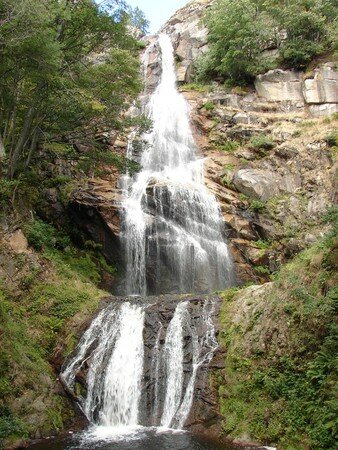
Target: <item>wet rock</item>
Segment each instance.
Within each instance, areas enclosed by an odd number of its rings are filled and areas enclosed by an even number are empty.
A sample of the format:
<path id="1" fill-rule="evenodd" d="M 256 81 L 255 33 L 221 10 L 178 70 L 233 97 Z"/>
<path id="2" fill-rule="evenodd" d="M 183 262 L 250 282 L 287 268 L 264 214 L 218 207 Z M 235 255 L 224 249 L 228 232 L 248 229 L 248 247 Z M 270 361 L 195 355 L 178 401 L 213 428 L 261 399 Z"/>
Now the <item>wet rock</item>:
<path id="1" fill-rule="evenodd" d="M 111 184 L 107 181 L 94 179 L 86 185 L 73 192 L 68 208 L 68 212 L 73 221 L 94 241 L 102 245 L 104 254 L 107 259 L 114 263 L 121 261 L 119 235 L 120 231 L 121 191 L 117 189 L 112 189 Z"/>

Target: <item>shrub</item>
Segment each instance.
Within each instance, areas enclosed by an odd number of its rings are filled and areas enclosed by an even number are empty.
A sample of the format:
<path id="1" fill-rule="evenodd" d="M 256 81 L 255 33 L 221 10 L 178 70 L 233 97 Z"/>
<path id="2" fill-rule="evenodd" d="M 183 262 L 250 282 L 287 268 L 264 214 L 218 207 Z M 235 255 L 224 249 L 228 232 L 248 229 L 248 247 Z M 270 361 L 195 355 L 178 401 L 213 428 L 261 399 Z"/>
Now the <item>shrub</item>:
<path id="1" fill-rule="evenodd" d="M 265 203 L 262 202 L 258 200 L 251 200 L 250 203 L 250 208 L 251 210 L 256 212 L 260 211 L 265 208 Z"/>
<path id="2" fill-rule="evenodd" d="M 8 407 L 0 405 L 0 446 L 5 438 L 19 436 L 24 437 L 24 436 L 28 437 L 28 433 L 26 428 L 22 422 L 18 418 L 14 417 Z"/>
<path id="3" fill-rule="evenodd" d="M 280 48 L 280 55 L 279 62 L 288 68 L 302 69 L 315 57 L 325 51 L 334 47 L 335 36 L 335 20 L 337 13 L 335 3 L 329 0 L 324 2 L 317 0 L 306 1 L 302 0 L 295 0 L 291 2 L 278 2 L 271 0 L 260 2 L 253 0 L 216 0 L 205 16 L 205 22 L 209 29 L 209 51 L 196 62 L 196 79 L 200 81 L 220 78 L 228 80 L 227 85 L 250 84 L 256 75 L 274 67 L 279 61 L 275 58 L 262 58 L 262 51 L 272 44 Z M 280 36 L 280 30 L 286 31 L 286 38 L 282 40 Z"/>
<path id="4" fill-rule="evenodd" d="M 231 153 L 235 152 L 238 148 L 239 148 L 240 144 L 238 141 L 232 140 L 227 140 L 223 145 L 219 146 L 220 150 Z"/>
<path id="5" fill-rule="evenodd" d="M 208 111 L 210 111 L 214 109 L 215 107 L 215 105 L 210 101 L 209 101 L 205 103 L 203 107 Z"/>
<path id="6" fill-rule="evenodd" d="M 338 132 L 332 132 L 331 134 L 327 136 L 325 140 L 326 140 L 327 144 L 331 147 L 338 147 Z"/>
<path id="7" fill-rule="evenodd" d="M 25 228 L 26 235 L 28 242 L 31 246 L 37 250 L 40 250 L 45 247 L 63 249 L 70 245 L 70 240 L 68 236 L 63 233 L 59 231 L 51 225 L 46 223 L 39 219 L 35 219 L 35 220 L 29 223 Z"/>
<path id="8" fill-rule="evenodd" d="M 249 142 L 250 147 L 257 150 L 261 150 L 261 149 L 265 150 L 269 150 L 273 148 L 274 147 L 274 143 L 271 137 L 267 136 L 263 134 L 260 134 L 260 135 L 252 137 Z"/>

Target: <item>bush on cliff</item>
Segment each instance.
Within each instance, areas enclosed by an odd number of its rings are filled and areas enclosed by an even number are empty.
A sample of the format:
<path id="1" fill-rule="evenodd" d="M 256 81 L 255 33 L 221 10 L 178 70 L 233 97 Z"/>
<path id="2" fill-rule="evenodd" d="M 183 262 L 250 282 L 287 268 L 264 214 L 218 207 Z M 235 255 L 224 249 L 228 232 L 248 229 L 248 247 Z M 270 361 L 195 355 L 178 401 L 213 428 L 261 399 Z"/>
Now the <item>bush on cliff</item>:
<path id="1" fill-rule="evenodd" d="M 197 62 L 197 80 L 207 80 L 218 78 L 228 80 L 233 84 L 243 84 L 250 83 L 257 74 L 281 64 L 285 68 L 303 69 L 317 56 L 325 52 L 333 50 L 338 37 L 336 31 L 338 10 L 335 0 L 293 0 L 289 2 L 280 2 L 273 0 L 217 0 L 205 16 L 205 22 L 209 30 L 210 51 Z M 281 53 L 278 60 L 263 56 L 262 51 L 277 47 Z"/>

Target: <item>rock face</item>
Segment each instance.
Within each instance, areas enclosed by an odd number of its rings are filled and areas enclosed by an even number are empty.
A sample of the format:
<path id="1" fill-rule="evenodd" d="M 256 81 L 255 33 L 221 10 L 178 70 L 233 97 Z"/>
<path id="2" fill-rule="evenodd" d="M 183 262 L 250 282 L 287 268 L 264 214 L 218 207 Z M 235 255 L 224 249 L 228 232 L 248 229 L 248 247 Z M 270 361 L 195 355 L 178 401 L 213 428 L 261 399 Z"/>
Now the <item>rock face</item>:
<path id="1" fill-rule="evenodd" d="M 241 169 L 235 173 L 232 181 L 237 190 L 251 198 L 263 201 L 266 201 L 270 198 L 278 195 L 282 192 L 284 183 L 280 177 L 275 175 L 273 172 L 264 170 L 246 169 Z"/>
<path id="2" fill-rule="evenodd" d="M 314 71 L 313 77 L 305 79 L 305 75 L 302 72 L 286 71 L 279 69 L 271 70 L 264 74 L 256 76 L 255 86 L 258 96 L 269 102 L 289 102 L 299 108 L 304 105 L 308 106 L 308 110 L 312 116 L 319 117 L 332 114 L 338 110 L 338 74 L 332 62 L 328 62 L 317 67 Z"/>
<path id="3" fill-rule="evenodd" d="M 121 259 L 119 238 L 120 226 L 121 196 L 121 191 L 116 188 L 114 189 L 109 181 L 94 179 L 87 182 L 87 184 L 76 190 L 72 194 L 68 210 L 70 216 L 75 223 L 95 242 L 101 244 L 103 253 L 107 260 L 113 263 L 119 263 Z"/>
<path id="4" fill-rule="evenodd" d="M 286 101 L 303 103 L 304 101 L 302 91 L 301 72 L 285 71 L 278 69 L 267 71 L 267 74 L 258 75 L 255 81 L 255 86 L 258 96 L 263 98 L 268 101 Z"/>
<path id="5" fill-rule="evenodd" d="M 177 63 L 177 76 L 178 82 L 191 82 L 193 73 L 193 64 L 196 59 L 207 51 L 208 47 L 207 40 L 208 31 L 201 22 L 202 15 L 206 12 L 204 11 L 211 6 L 212 1 L 208 0 L 197 0 L 191 2 L 186 6 L 177 11 L 169 21 L 164 26 L 161 31 L 163 31 L 171 36 L 172 40 L 175 44 L 175 55 Z"/>
<path id="6" fill-rule="evenodd" d="M 338 104 L 338 72 L 334 68 L 333 63 L 327 63 L 315 69 L 313 78 L 306 79 L 303 84 L 303 93 L 305 100 L 308 104 Z"/>
<path id="7" fill-rule="evenodd" d="M 293 108 L 285 102 L 265 102 L 255 92 L 231 93 L 218 88 L 205 92 L 186 90 L 183 85 L 181 89 L 191 107 L 191 118 L 198 147 L 205 156 L 205 180 L 207 187 L 217 196 L 228 232 L 239 280 L 248 281 L 256 277 L 261 278 L 261 273 L 254 273 L 251 266 L 258 266 L 260 270 L 275 271 L 282 262 L 320 235 L 322 228 L 320 217 L 333 202 L 335 164 L 325 138 L 333 131 L 330 121 L 324 123 L 320 118 L 306 121 L 303 108 Z M 262 240 L 274 242 L 271 247 L 261 248 L 255 242 Z M 204 107 L 207 103 L 213 105 L 208 110 Z"/>

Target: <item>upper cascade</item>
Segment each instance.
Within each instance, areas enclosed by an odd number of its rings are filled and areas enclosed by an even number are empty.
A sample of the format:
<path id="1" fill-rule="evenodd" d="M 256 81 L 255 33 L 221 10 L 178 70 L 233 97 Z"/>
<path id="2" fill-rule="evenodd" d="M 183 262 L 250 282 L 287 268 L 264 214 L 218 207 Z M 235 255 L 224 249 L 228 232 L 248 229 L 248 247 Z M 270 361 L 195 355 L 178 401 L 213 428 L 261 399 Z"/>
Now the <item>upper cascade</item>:
<path id="1" fill-rule="evenodd" d="M 228 286 L 232 283 L 232 264 L 223 230 L 223 224 L 219 207 L 214 196 L 207 191 L 203 178 L 203 158 L 198 157 L 189 122 L 189 106 L 176 87 L 176 78 L 172 43 L 168 35 L 161 34 L 158 39 L 161 55 L 162 72 L 161 79 L 145 108 L 145 112 L 153 124 L 152 131 L 144 136 L 146 145 L 141 158 L 142 171 L 134 178 L 129 177 L 125 180 L 124 219 L 122 238 L 126 256 L 126 293 L 130 295 L 143 295 L 167 292 L 208 292 Z"/>

